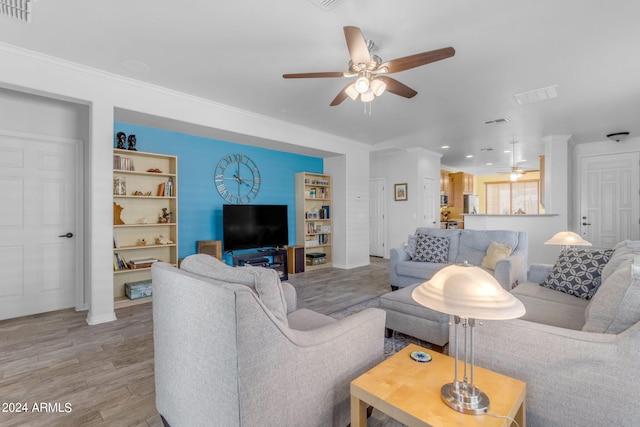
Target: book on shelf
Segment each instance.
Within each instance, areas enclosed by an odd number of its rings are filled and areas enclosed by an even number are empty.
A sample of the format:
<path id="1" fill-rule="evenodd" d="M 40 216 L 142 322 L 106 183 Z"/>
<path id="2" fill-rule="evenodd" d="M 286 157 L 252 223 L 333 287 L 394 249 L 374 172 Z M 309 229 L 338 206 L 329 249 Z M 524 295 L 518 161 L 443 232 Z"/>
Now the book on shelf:
<path id="1" fill-rule="evenodd" d="M 155 258 L 142 258 L 144 259 L 140 259 L 130 260 L 129 263 L 134 265 L 141 264 L 146 264 L 156 262 L 159 260 Z"/>
<path id="2" fill-rule="evenodd" d="M 165 194 L 165 183 L 163 182 L 158 185 L 158 189 L 157 196 L 164 196 Z"/>
<path id="3" fill-rule="evenodd" d="M 113 169 L 116 170 L 135 171 L 135 169 L 132 160 L 129 158 L 114 154 L 113 159 Z"/>
<path id="4" fill-rule="evenodd" d="M 127 261 L 124 258 L 121 253 L 114 253 L 114 271 L 117 271 L 129 269 Z"/>
<path id="5" fill-rule="evenodd" d="M 118 248 L 120 247 L 118 239 L 117 234 L 114 229 L 113 234 L 113 238 L 114 248 Z"/>

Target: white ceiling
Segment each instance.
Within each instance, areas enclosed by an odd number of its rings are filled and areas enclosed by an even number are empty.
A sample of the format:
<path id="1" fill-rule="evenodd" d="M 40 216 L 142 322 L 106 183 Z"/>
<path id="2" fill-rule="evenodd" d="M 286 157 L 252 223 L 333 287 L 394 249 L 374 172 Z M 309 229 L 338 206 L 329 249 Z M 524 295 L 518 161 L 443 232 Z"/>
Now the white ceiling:
<path id="1" fill-rule="evenodd" d="M 576 143 L 603 141 L 607 133 L 625 131 L 640 137 L 640 1 L 632 0 L 344 0 L 331 10 L 324 10 L 308 0 L 169 1 L 165 0 L 35 0 L 31 24 L 0 16 L 0 41 L 124 76 L 173 89 L 281 120 L 312 128 L 371 145 L 374 150 L 400 150 L 417 146 L 444 154 L 442 164 L 476 173 L 509 169 L 512 155 L 504 153 L 516 139 L 516 159 L 523 167 L 537 168 L 537 156 L 542 153 L 541 138 L 550 135 L 572 135 Z M 364 114 L 363 103 L 348 99 L 335 108 L 328 105 L 348 81 L 344 79 L 282 79 L 283 72 L 346 71 L 349 59 L 342 28 L 347 25 L 360 27 L 365 37 L 375 42 L 374 53 L 386 60 L 449 46 L 456 48 L 455 57 L 391 75 L 419 92 L 412 100 L 387 93 L 372 102 L 372 115 Z M 518 105 L 513 94 L 558 85 L 559 98 L 534 104 Z M 487 126 L 481 122 L 505 116 L 509 123 Z"/>

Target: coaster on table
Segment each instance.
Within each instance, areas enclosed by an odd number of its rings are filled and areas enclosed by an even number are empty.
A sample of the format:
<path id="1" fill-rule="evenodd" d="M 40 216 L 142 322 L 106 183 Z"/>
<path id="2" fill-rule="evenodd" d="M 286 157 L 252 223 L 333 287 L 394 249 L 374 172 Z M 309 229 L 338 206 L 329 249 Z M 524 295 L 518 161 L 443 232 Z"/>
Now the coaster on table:
<path id="1" fill-rule="evenodd" d="M 414 351 L 410 353 L 410 357 L 415 361 L 419 362 L 424 363 L 430 362 L 432 359 L 431 355 L 425 352 L 421 351 Z"/>

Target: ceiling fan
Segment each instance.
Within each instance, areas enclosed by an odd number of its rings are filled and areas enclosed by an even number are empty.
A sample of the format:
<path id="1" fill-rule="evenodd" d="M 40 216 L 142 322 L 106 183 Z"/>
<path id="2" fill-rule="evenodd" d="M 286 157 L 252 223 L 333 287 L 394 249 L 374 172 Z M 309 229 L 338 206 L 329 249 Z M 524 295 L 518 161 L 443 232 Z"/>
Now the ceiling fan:
<path id="1" fill-rule="evenodd" d="M 525 174 L 526 174 L 526 171 L 516 165 L 515 158 L 515 143 L 518 141 L 513 140 L 511 144 L 512 144 L 512 151 L 511 149 L 512 157 L 512 163 L 511 170 L 512 171 L 508 172 L 510 176 L 510 181 L 515 182 Z"/>
<path id="2" fill-rule="evenodd" d="M 377 55 L 373 55 L 369 52 L 373 45 L 371 41 L 365 40 L 359 28 L 352 26 L 344 26 L 344 32 L 350 57 L 348 72 L 319 72 L 283 74 L 283 78 L 311 78 L 356 77 L 355 81 L 348 83 L 329 105 L 334 106 L 341 104 L 348 96 L 353 100 L 359 99 L 363 102 L 371 102 L 376 96 L 380 96 L 386 91 L 407 98 L 411 98 L 417 94 L 415 90 L 392 78 L 383 74 L 390 74 L 414 68 L 454 56 L 455 52 L 454 48 L 448 47 L 395 59 L 383 63 Z"/>

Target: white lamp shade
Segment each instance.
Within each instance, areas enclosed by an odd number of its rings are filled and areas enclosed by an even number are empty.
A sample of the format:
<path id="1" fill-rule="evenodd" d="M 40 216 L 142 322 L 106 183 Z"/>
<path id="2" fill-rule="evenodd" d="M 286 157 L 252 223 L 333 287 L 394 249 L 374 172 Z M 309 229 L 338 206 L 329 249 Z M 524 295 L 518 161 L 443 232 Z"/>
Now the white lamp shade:
<path id="1" fill-rule="evenodd" d="M 364 102 L 370 102 L 374 100 L 374 96 L 373 92 L 369 91 L 366 92 L 361 94 L 360 97 L 361 101 Z"/>
<path id="2" fill-rule="evenodd" d="M 460 265 L 451 265 L 440 270 L 428 281 L 423 283 L 413 291 L 412 296 L 415 301 L 428 308 L 444 313 L 466 318 L 493 320 L 501 320 L 517 318 L 525 314 L 524 305 L 510 293 L 503 289 L 493 276 L 479 267 Z"/>
<path id="3" fill-rule="evenodd" d="M 355 87 L 355 83 L 352 83 L 345 88 L 345 92 L 352 100 L 356 100 L 360 94 L 359 93 L 356 89 Z"/>
<path id="4" fill-rule="evenodd" d="M 364 76 L 360 76 L 356 81 L 355 83 L 355 87 L 358 92 L 362 94 L 368 91 L 369 89 L 370 83 L 368 78 Z"/>
<path id="5" fill-rule="evenodd" d="M 377 79 L 373 79 L 371 82 L 371 90 L 375 96 L 380 96 L 385 92 L 387 84 L 381 80 Z"/>
<path id="6" fill-rule="evenodd" d="M 550 239 L 545 242 L 545 244 L 555 245 L 574 246 L 592 246 L 592 244 L 584 239 L 576 233 L 568 231 L 563 231 L 557 233 Z"/>

